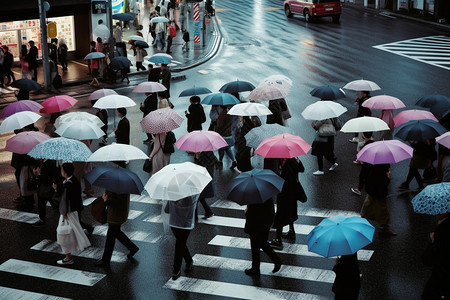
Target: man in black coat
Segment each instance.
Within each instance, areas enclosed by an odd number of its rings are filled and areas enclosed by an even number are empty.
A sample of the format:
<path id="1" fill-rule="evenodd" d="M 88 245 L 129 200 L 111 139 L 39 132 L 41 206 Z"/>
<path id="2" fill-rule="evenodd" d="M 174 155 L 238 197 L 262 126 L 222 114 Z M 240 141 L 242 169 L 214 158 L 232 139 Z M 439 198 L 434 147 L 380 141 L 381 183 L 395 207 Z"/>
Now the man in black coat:
<path id="1" fill-rule="evenodd" d="M 33 224 L 34 227 L 38 227 L 45 226 L 46 222 L 46 205 L 49 201 L 53 208 L 57 208 L 57 204 L 53 203 L 52 198 L 54 191 L 52 184 L 57 181 L 56 179 L 58 170 L 55 160 L 42 160 L 39 166 L 33 170 L 34 175 L 37 176 L 39 184 L 37 192 L 38 196 L 38 206 L 39 220 Z"/>
<path id="2" fill-rule="evenodd" d="M 191 105 L 189 106 L 187 111 L 185 113 L 187 120 L 187 132 L 191 132 L 195 130 L 202 130 L 202 125 L 206 120 L 206 118 L 203 107 L 200 103 L 200 97 L 198 96 L 191 96 L 190 101 Z"/>
<path id="3" fill-rule="evenodd" d="M 143 113 L 143 118 L 144 118 L 151 112 L 157 109 L 158 103 L 157 97 L 156 93 L 145 93 L 146 97 L 147 97 L 144 101 L 144 102 L 140 104 L 140 109 Z M 151 134 L 147 132 L 147 140 L 142 141 L 145 143 L 150 143 L 153 139 Z"/>
<path id="4" fill-rule="evenodd" d="M 168 89 L 165 91 L 161 92 L 161 96 L 164 98 L 169 99 L 170 97 L 170 89 L 171 77 L 171 73 L 169 69 L 167 68 L 167 64 L 162 64 L 161 66 L 161 70 L 160 74 L 161 84 L 165 86 Z"/>
<path id="5" fill-rule="evenodd" d="M 121 107 L 117 109 L 117 115 L 120 119 L 117 128 L 114 128 L 115 135 L 117 144 L 118 143 L 125 144 L 130 144 L 130 126 L 129 121 L 126 117 L 127 112 L 126 108 Z"/>
<path id="6" fill-rule="evenodd" d="M 159 82 L 160 76 L 161 68 L 154 68 L 153 64 L 149 64 L 148 67 L 149 72 L 148 77 L 148 81 L 155 82 Z"/>
<path id="7" fill-rule="evenodd" d="M 33 71 L 32 80 L 37 81 L 37 70 L 38 64 L 37 60 L 38 54 L 38 50 L 33 40 L 30 40 L 29 42 L 30 48 L 27 56 L 27 60 L 29 64 L 29 68 L 30 74 L 32 70 Z"/>

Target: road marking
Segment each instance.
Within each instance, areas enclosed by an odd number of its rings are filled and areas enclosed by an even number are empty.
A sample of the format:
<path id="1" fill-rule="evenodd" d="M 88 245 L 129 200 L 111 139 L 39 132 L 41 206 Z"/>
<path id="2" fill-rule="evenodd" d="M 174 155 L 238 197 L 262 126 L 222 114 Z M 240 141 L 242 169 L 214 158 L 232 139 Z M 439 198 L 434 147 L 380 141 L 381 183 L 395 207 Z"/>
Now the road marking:
<path id="1" fill-rule="evenodd" d="M 65 298 L 51 295 L 43 294 L 32 292 L 21 290 L 5 287 L 0 286 L 0 294 L 2 299 L 16 299 L 37 300 L 68 300 L 71 298 Z"/>
<path id="2" fill-rule="evenodd" d="M 176 280 L 169 279 L 164 286 L 164 288 L 187 292 L 191 292 L 209 295 L 228 297 L 232 297 L 240 299 L 292 299 L 313 300 L 330 299 L 323 296 L 312 294 L 296 292 L 266 288 L 230 283 L 208 280 L 184 277 L 181 277 Z"/>
<path id="3" fill-rule="evenodd" d="M 211 245 L 229 247 L 243 249 L 250 249 L 250 242 L 249 238 L 244 238 L 229 236 L 217 235 L 207 244 Z M 282 251 L 276 251 L 281 253 L 297 255 L 319 257 L 324 258 L 324 257 L 315 253 L 308 251 L 308 246 L 303 244 L 295 244 L 283 243 L 284 247 Z M 363 249 L 358 251 L 358 260 L 365 261 L 369 261 L 374 251 L 372 250 L 365 250 Z"/>
<path id="4" fill-rule="evenodd" d="M 280 10 L 284 8 L 278 7 L 265 7 L 267 8 L 263 8 L 263 10 L 270 11 L 276 10 Z"/>
<path id="5" fill-rule="evenodd" d="M 70 283 L 87 286 L 93 286 L 107 275 L 104 274 L 96 273 L 60 267 L 53 266 L 32 262 L 13 259 L 9 259 L 9 260 L 0 265 L 0 271 L 46 279 Z"/>
<path id="6" fill-rule="evenodd" d="M 220 8 L 216 8 L 215 11 L 216 12 L 222 12 L 229 11 L 229 9 Z"/>
<path id="7" fill-rule="evenodd" d="M 73 60 L 72 63 L 73 63 L 86 67 L 88 67 L 88 64 L 78 62 L 78 61 Z"/>
<path id="8" fill-rule="evenodd" d="M 261 274 L 266 275 L 311 281 L 329 283 L 333 283 L 335 279 L 335 273 L 330 270 L 303 267 L 286 265 L 282 265 L 280 271 L 276 273 L 272 273 L 273 265 L 272 263 L 261 262 L 260 267 Z M 227 257 L 223 257 L 199 254 L 195 254 L 193 257 L 195 267 L 196 266 L 237 271 L 243 271 L 246 269 L 251 268 L 252 262 L 249 260 L 236 259 Z"/>
<path id="9" fill-rule="evenodd" d="M 135 230 L 131 231 L 123 231 L 128 237 L 130 240 L 143 242 L 154 243 L 158 242 L 162 237 L 161 234 L 154 232 L 147 232 Z M 93 234 L 97 235 L 106 236 L 108 228 L 108 226 L 102 225 L 100 226 L 95 226 Z"/>
<path id="10" fill-rule="evenodd" d="M 135 219 L 144 213 L 142 212 L 144 211 L 130 210 L 129 211 L 128 219 L 131 220 Z"/>
<path id="11" fill-rule="evenodd" d="M 150 196 L 143 194 L 145 195 L 136 195 L 132 194 L 130 197 L 130 201 L 135 202 L 153 204 L 160 204 L 162 203 L 161 200 L 153 199 L 149 197 Z"/>
<path id="12" fill-rule="evenodd" d="M 15 221 L 25 223 L 32 224 L 39 220 L 39 218 L 38 214 L 13 210 L 2 208 L 0 208 L 0 218 L 3 219 Z"/>

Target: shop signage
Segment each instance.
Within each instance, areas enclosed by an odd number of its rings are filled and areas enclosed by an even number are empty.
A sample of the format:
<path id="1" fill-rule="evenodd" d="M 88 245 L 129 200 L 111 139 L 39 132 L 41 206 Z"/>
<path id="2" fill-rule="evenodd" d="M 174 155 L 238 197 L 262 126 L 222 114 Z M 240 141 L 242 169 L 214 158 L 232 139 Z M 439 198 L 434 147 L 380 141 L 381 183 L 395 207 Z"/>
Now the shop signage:
<path id="1" fill-rule="evenodd" d="M 93 1 L 92 4 L 92 13 L 95 14 L 102 14 L 106 13 L 106 2 L 102 1 Z"/>
<path id="2" fill-rule="evenodd" d="M 55 22 L 51 22 L 47 24 L 47 34 L 49 38 L 56 38 L 57 36 L 57 26 Z"/>

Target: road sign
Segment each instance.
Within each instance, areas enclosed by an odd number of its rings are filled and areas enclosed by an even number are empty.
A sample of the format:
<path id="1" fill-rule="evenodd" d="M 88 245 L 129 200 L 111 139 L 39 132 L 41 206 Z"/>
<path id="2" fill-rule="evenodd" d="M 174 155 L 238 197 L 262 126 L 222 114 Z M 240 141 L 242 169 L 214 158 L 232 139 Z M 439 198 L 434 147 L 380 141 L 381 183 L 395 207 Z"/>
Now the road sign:
<path id="1" fill-rule="evenodd" d="M 57 36 L 57 26 L 55 22 L 52 22 L 47 24 L 47 33 L 49 38 L 56 38 Z"/>

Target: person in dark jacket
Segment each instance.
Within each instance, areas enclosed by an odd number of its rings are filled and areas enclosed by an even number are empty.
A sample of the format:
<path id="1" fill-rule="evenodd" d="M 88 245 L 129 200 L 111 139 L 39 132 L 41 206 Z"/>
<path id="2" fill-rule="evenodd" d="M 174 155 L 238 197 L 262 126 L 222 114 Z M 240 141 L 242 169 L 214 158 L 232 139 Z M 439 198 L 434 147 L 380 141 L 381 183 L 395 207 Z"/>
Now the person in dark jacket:
<path id="1" fill-rule="evenodd" d="M 169 99 L 170 97 L 170 89 L 171 77 L 171 73 L 169 69 L 167 68 L 167 64 L 162 64 L 160 70 L 161 70 L 160 74 L 161 84 L 165 86 L 167 90 L 160 93 L 163 98 Z"/>
<path id="2" fill-rule="evenodd" d="M 287 107 L 285 102 L 282 102 L 277 99 L 273 100 L 269 100 L 269 105 L 268 107 L 272 114 L 267 116 L 267 120 L 266 123 L 269 124 L 278 124 L 284 126 L 284 124 L 283 115 L 282 117 L 283 111 L 287 111 Z"/>
<path id="3" fill-rule="evenodd" d="M 151 112 L 157 109 L 158 104 L 157 93 L 145 93 L 146 97 L 146 98 L 143 103 L 140 104 L 140 109 L 143 113 L 143 118 L 144 118 Z M 143 141 L 143 142 L 147 144 L 152 142 L 153 138 L 152 134 L 148 133 L 146 133 L 147 137 L 147 139 Z"/>
<path id="4" fill-rule="evenodd" d="M 54 190 L 52 186 L 57 176 L 58 169 L 55 160 L 41 160 L 40 165 L 34 168 L 33 172 L 35 176 L 37 176 L 39 184 L 37 192 L 38 198 L 38 206 L 39 220 L 32 225 L 35 227 L 46 226 L 46 205 L 48 201 L 52 206 L 52 207 L 57 208 L 57 205 L 52 201 L 52 197 L 54 193 Z"/>
<path id="5" fill-rule="evenodd" d="M 187 132 L 191 132 L 195 130 L 202 130 L 202 125 L 206 120 L 205 112 L 204 111 L 203 107 L 200 103 L 200 99 L 201 100 L 199 96 L 194 96 L 190 97 L 190 105 L 185 113 L 187 120 Z"/>
<path id="6" fill-rule="evenodd" d="M 114 128 L 115 135 L 117 144 L 118 143 L 125 144 L 130 144 L 130 125 L 129 121 L 126 117 L 127 112 L 126 108 L 121 107 L 117 109 L 117 116 L 121 119 L 119 120 L 117 128 Z"/>
<path id="7" fill-rule="evenodd" d="M 367 163 L 363 162 L 362 163 L 361 169 L 360 171 L 358 187 L 356 188 L 351 188 L 351 190 L 354 194 L 358 195 L 362 195 L 362 189 L 364 188 L 365 182 L 367 176 L 367 172 L 370 168 L 371 165 Z M 372 132 L 364 132 L 362 135 L 363 139 L 365 140 L 364 145 L 360 148 L 362 149 L 367 145 L 374 142 L 374 140 L 372 136 Z"/>
<path id="8" fill-rule="evenodd" d="M 35 45 L 34 41 L 30 40 L 29 42 L 30 48 L 26 58 L 29 65 L 28 69 L 29 69 L 30 72 L 33 71 L 32 80 L 37 81 L 37 70 L 38 64 L 37 60 L 38 56 L 38 49 Z"/>
<path id="9" fill-rule="evenodd" d="M 218 160 L 213 151 L 204 151 L 195 154 L 194 159 L 195 159 L 195 163 L 206 168 L 208 172 L 212 179 L 208 184 L 203 190 L 199 196 L 198 200 L 202 205 L 205 211 L 205 215 L 201 219 L 207 219 L 213 216 L 214 214 L 209 206 L 206 201 L 206 198 L 211 198 L 215 196 L 215 190 L 214 173 L 215 167 L 218 162 Z M 197 218 L 197 209 L 196 211 L 196 220 Z"/>
<path id="10" fill-rule="evenodd" d="M 14 57 L 12 53 L 10 51 L 9 53 L 9 48 L 7 46 L 3 46 L 5 54 L 4 55 L 4 63 L 3 61 L 4 74 L 7 78 L 8 80 L 6 84 L 6 85 L 10 85 L 11 83 L 11 78 L 13 83 L 14 82 L 16 81 L 14 74 L 11 69 L 13 67 Z"/>
<path id="11" fill-rule="evenodd" d="M 149 73 L 148 76 L 148 81 L 155 82 L 159 82 L 159 76 L 161 72 L 161 68 L 155 68 L 151 62 L 148 66 Z"/>
<path id="12" fill-rule="evenodd" d="M 108 114 L 106 109 L 95 109 L 97 110 L 95 114 L 103 123 L 104 124 L 101 128 L 103 132 L 104 130 L 105 135 L 103 137 L 102 135 L 102 139 L 99 143 L 99 146 L 105 146 L 107 142 L 107 138 L 108 120 Z M 97 100 L 91 100 L 91 103 L 93 107 Z"/>
<path id="13" fill-rule="evenodd" d="M 245 136 L 248 132 L 254 128 L 254 125 L 251 119 L 247 116 L 242 116 L 242 125 L 238 131 L 236 135 L 235 147 L 236 151 L 236 157 L 237 167 L 239 171 L 244 172 L 252 170 L 253 168 L 251 164 L 251 148 L 246 145 L 246 141 Z"/>
<path id="14" fill-rule="evenodd" d="M 336 277 L 331 290 L 335 293 L 335 300 L 357 300 L 358 298 L 360 287 L 360 274 L 357 255 L 357 251 L 353 254 L 349 255 L 343 255 L 337 258 L 333 270 L 336 274 Z"/>
<path id="15" fill-rule="evenodd" d="M 225 140 L 227 142 L 228 146 L 218 149 L 220 165 L 222 165 L 222 161 L 225 154 L 225 152 L 232 162 L 230 169 L 234 169 L 237 165 L 237 163 L 233 152 L 231 148 L 234 144 L 233 134 L 232 130 L 233 122 L 233 116 L 229 115 L 226 106 L 220 106 L 221 112 L 220 112 L 216 122 L 215 131 L 221 135 Z"/>

